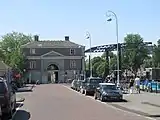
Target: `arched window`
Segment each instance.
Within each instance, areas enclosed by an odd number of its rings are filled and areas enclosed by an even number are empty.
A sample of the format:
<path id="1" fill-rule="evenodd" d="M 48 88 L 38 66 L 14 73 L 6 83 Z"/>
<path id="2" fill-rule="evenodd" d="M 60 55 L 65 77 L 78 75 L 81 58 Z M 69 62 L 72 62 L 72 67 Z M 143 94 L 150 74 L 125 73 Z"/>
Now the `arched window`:
<path id="1" fill-rule="evenodd" d="M 57 65 L 53 64 L 52 64 L 48 66 L 47 70 L 59 70 Z"/>

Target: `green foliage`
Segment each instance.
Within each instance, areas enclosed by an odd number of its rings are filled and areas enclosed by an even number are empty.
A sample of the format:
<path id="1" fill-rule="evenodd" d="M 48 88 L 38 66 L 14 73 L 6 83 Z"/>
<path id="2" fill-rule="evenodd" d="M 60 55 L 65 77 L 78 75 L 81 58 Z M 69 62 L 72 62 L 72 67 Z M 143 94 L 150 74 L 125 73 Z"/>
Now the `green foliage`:
<path id="1" fill-rule="evenodd" d="M 91 61 L 92 62 L 93 76 L 106 77 L 106 67 L 108 67 L 107 63 L 106 62 L 105 53 L 103 53 L 102 56 L 98 56 L 93 58 Z M 109 62 L 110 66 L 110 69 L 115 69 L 116 65 L 116 55 L 111 52 L 109 52 L 110 60 L 110 64 Z M 89 64 L 87 60 L 86 65 L 86 69 L 89 70 Z"/>
<path id="2" fill-rule="evenodd" d="M 124 39 L 125 44 L 126 42 L 126 47 L 124 52 L 123 55 L 123 63 L 127 65 L 124 67 L 129 68 L 130 68 L 135 71 L 137 71 L 138 68 L 142 65 L 144 61 L 148 56 L 148 51 L 144 43 L 143 42 L 143 38 L 138 34 L 128 34 Z"/>
<path id="3" fill-rule="evenodd" d="M 2 50 L 0 48 L 0 60 L 3 60 L 4 58 L 4 54 Z"/>
<path id="4" fill-rule="evenodd" d="M 153 48 L 153 66 L 156 67 L 160 67 L 160 38 L 157 42 L 157 45 L 154 45 Z"/>
<path id="5" fill-rule="evenodd" d="M 158 43 L 158 45 L 154 47 L 154 53 L 153 58 L 150 56 L 148 56 L 149 51 L 148 50 L 146 46 L 143 42 L 143 38 L 138 34 L 128 34 L 124 39 L 124 43 L 126 43 L 126 46 L 122 51 L 121 61 L 122 71 L 125 69 L 132 69 L 135 73 L 142 64 L 145 67 L 151 67 L 153 62 L 152 58 L 153 59 L 155 60 L 155 64 L 160 66 L 160 40 L 156 43 Z M 101 76 L 101 77 L 105 75 L 106 70 L 105 68 L 109 65 L 106 65 L 106 58 L 105 60 L 106 55 L 104 52 L 101 57 L 94 57 L 92 60 L 93 69 L 94 73 L 96 73 L 97 76 Z M 109 64 L 110 72 L 117 69 L 117 57 L 113 52 L 109 52 L 110 59 Z"/>
<path id="6" fill-rule="evenodd" d="M 23 45 L 27 43 L 32 40 L 32 36 L 30 35 L 26 35 L 22 33 L 14 32 L 10 33 L 9 33 L 3 36 L 2 35 L 2 39 L 0 43 L 0 56 L 2 57 L 0 57 L 5 63 L 14 68 L 17 68 L 21 70 L 23 69 L 24 61 L 24 57 L 21 50 L 21 45 Z"/>

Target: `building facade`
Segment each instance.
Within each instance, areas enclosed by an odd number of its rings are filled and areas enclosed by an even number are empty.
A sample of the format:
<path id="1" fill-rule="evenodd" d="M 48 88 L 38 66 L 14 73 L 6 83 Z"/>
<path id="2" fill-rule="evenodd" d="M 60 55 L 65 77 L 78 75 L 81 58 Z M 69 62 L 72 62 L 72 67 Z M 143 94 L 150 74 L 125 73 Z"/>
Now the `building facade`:
<path id="1" fill-rule="evenodd" d="M 73 79 L 78 76 L 85 73 L 84 72 L 84 67 L 85 57 L 84 50 L 85 52 L 85 47 L 81 45 L 79 45 L 70 41 L 68 36 L 65 36 L 65 40 L 55 41 L 40 41 L 38 36 L 33 37 L 35 40 L 22 46 L 22 49 L 24 54 L 26 58 L 26 72 L 28 79 L 34 81 L 39 80 L 40 83 L 46 83 L 63 82 L 69 79 Z"/>

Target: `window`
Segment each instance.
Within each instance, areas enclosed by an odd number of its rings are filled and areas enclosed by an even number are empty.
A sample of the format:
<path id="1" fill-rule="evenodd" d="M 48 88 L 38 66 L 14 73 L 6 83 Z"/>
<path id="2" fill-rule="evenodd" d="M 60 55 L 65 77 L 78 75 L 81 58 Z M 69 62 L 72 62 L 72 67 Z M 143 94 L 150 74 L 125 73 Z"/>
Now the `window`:
<path id="1" fill-rule="evenodd" d="M 30 69 L 32 69 L 36 68 L 36 61 L 31 61 L 30 64 Z"/>
<path id="2" fill-rule="evenodd" d="M 70 49 L 70 55 L 75 55 L 75 49 Z"/>
<path id="3" fill-rule="evenodd" d="M 30 50 L 30 54 L 35 54 L 36 52 L 36 50 L 32 48 Z"/>
<path id="4" fill-rule="evenodd" d="M 70 63 L 70 68 L 76 68 L 76 61 L 75 60 L 71 60 Z"/>

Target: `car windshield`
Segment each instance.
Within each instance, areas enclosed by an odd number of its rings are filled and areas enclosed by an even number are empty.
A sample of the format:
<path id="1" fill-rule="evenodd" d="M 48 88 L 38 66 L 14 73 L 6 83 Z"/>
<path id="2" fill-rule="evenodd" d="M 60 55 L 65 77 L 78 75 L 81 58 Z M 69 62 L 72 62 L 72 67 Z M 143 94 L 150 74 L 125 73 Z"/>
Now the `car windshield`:
<path id="1" fill-rule="evenodd" d="M 117 90 L 117 89 L 116 85 L 106 85 L 102 86 L 104 90 Z"/>
<path id="2" fill-rule="evenodd" d="M 97 84 L 98 83 L 102 83 L 102 79 L 90 79 L 90 83 Z"/>

